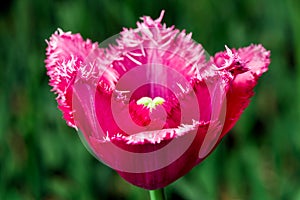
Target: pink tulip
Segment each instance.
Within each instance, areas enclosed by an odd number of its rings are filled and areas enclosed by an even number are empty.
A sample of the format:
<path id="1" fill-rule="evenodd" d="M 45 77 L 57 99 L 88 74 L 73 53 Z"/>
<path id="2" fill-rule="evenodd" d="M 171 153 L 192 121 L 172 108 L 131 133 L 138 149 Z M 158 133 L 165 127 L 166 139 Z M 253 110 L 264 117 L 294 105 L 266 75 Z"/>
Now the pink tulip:
<path id="1" fill-rule="evenodd" d="M 59 30 L 54 33 L 48 42 L 46 66 L 52 88 L 57 95 L 58 106 L 62 113 L 68 125 L 80 130 L 83 141 L 97 158 L 114 169 L 127 181 L 137 186 L 151 190 L 164 187 L 184 175 L 208 156 L 224 136 L 235 124 L 253 96 L 253 90 L 260 76 L 266 71 L 270 61 L 270 53 L 261 45 L 253 45 L 235 50 L 227 48 L 211 57 L 207 57 L 202 46 L 191 39 L 191 35 L 162 23 L 163 11 L 161 15 L 156 21 L 147 16 L 142 18 L 143 22 L 138 22 L 136 29 L 124 29 L 116 39 L 114 44 L 109 41 L 106 47 L 93 43 L 89 40 L 84 41 L 79 34 L 73 34 Z"/>

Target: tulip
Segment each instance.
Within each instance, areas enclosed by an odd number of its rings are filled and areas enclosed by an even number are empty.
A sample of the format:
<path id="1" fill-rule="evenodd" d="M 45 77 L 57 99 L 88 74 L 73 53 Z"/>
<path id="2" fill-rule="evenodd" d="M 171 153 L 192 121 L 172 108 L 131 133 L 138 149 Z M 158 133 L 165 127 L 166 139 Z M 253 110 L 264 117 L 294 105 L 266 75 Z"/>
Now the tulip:
<path id="1" fill-rule="evenodd" d="M 68 125 L 79 130 L 81 138 L 93 155 L 107 165 L 115 170 L 127 181 L 139 187 L 151 190 L 163 188 L 184 175 L 206 158 L 234 125 L 249 103 L 250 99 L 253 95 L 253 90 L 260 76 L 268 69 L 270 53 L 261 45 L 252 45 L 238 49 L 231 49 L 225 46 L 225 50 L 209 57 L 202 46 L 191 39 L 191 35 L 177 29 L 173 26 L 169 27 L 162 23 L 163 10 L 160 17 L 154 20 L 147 16 L 142 17 L 142 22 L 137 22 L 137 28 L 131 29 L 124 28 L 120 34 L 100 44 L 83 39 L 80 34 L 74 34 L 58 29 L 47 42 L 46 58 L 45 62 L 52 89 L 57 95 L 58 108 L 62 111 L 64 118 Z M 151 193 L 155 196 L 155 191 Z"/>

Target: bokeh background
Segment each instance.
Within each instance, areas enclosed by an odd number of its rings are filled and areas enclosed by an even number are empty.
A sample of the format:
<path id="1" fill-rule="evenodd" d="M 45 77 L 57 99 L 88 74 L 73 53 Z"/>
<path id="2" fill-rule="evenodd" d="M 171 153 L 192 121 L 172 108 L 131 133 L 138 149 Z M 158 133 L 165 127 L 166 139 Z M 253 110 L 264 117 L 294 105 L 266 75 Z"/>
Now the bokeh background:
<path id="1" fill-rule="evenodd" d="M 26 199 L 45 199 L 49 200 L 64 199 L 125 199 L 148 199 L 148 193 L 123 181 L 115 172 L 92 157 L 81 143 L 76 131 L 65 124 L 55 102 L 55 95 L 51 93 L 44 65 L 46 40 L 59 27 L 66 31 L 70 30 L 74 33 L 80 32 L 84 38 L 90 38 L 94 41 L 101 41 L 121 31 L 123 27 L 136 27 L 136 21 L 143 15 L 149 15 L 156 18 L 162 9 L 166 10 L 164 21 L 169 26 L 174 24 L 178 28 L 193 32 L 193 38 L 202 44 L 210 54 L 223 50 L 226 43 L 229 47 L 240 47 L 255 43 L 261 43 L 272 52 L 270 70 L 260 79 L 254 98 L 233 130 L 223 140 L 217 149 L 202 163 L 185 176 L 166 188 L 168 199 L 196 200 L 201 199 L 212 200 L 217 199 L 226 200 L 251 199 L 260 200 L 277 199 L 300 200 L 300 79 L 300 3 L 296 0 L 264 0 L 258 1 L 250 0 L 208 1 L 186 0 L 170 1 L 154 0 L 150 1 L 132 0 L 59 0 L 54 1 L 28 0 L 9 0 L 1 3 L 0 12 L 0 200 Z"/>

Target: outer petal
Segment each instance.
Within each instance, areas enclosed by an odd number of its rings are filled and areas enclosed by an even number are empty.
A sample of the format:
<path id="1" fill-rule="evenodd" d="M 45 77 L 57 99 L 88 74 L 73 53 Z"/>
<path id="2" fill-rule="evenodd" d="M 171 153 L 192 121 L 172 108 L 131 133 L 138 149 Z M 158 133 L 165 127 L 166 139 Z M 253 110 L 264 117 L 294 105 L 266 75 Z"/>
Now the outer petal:
<path id="1" fill-rule="evenodd" d="M 253 96 L 254 92 L 253 90 L 256 85 L 259 78 L 264 72 L 266 72 L 270 63 L 270 52 L 265 49 L 262 45 L 250 45 L 250 46 L 243 48 L 238 49 L 237 51 L 233 49 L 233 54 L 236 58 L 231 67 L 227 69 L 233 74 L 234 78 L 230 86 L 229 90 L 227 94 L 227 107 L 226 120 L 223 129 L 221 137 L 223 137 L 235 124 L 239 118 L 242 113 L 248 105 L 252 96 Z M 219 62 L 216 66 L 220 67 L 219 63 L 222 63 L 220 54 L 219 52 L 214 58 L 218 57 Z M 222 54 L 227 54 L 228 57 L 228 50 L 227 53 L 223 52 Z M 225 57 L 222 58 L 226 59 Z"/>
<path id="2" fill-rule="evenodd" d="M 188 172 L 205 158 L 199 160 L 198 153 L 208 128 L 209 124 L 203 124 L 199 126 L 197 134 L 195 139 L 191 145 L 177 160 L 163 168 L 162 169 L 146 173 L 131 173 L 118 171 L 119 175 L 129 182 L 137 186 L 150 190 L 161 188 L 166 186 L 173 182 Z M 175 139 L 181 140 L 189 134 L 185 135 Z M 219 131 L 216 125 L 214 131 Z M 160 160 L 155 160 L 152 162 L 160 162 Z M 210 126 L 214 126 L 211 123 Z M 169 153 L 172 154 L 172 152 Z"/>
<path id="3" fill-rule="evenodd" d="M 69 126 L 76 127 L 74 123 L 72 107 L 72 86 L 78 71 L 84 60 L 91 52 L 98 49 L 98 43 L 93 43 L 89 40 L 84 41 L 80 34 L 72 34 L 69 32 L 64 32 L 59 29 L 51 36 L 49 41 L 46 41 L 48 45 L 46 52 L 47 57 L 45 61 L 47 70 L 47 74 L 50 78 L 49 84 L 53 87 L 52 91 L 54 91 L 57 95 L 58 107 L 63 113 L 64 118 Z"/>
<path id="4" fill-rule="evenodd" d="M 197 128 L 197 132 L 195 138 L 186 151 L 173 162 L 160 169 L 154 171 L 142 173 L 134 173 L 117 170 L 120 175 L 129 182 L 137 186 L 147 189 L 155 189 L 164 187 L 176 180 L 187 173 L 209 155 L 218 144 L 220 132 L 222 127 L 219 125 L 223 122 L 218 121 L 222 112 L 222 105 L 227 86 L 227 78 L 214 80 L 214 77 L 210 77 L 212 78 L 204 84 L 204 82 L 195 80 L 194 89 L 197 94 L 197 98 L 199 98 L 199 102 L 204 103 L 198 105 L 201 112 L 200 120 L 209 121 L 205 123 L 202 121 Z M 181 130 L 177 128 L 172 130 L 176 132 L 177 137 L 169 136 L 165 134 L 160 135 L 160 133 L 166 133 L 171 130 L 165 129 L 157 131 L 156 136 L 164 139 L 159 143 L 152 143 L 143 139 L 143 137 L 138 134 L 129 136 L 130 137 L 140 137 L 138 138 L 130 138 L 138 143 L 129 143 L 120 139 L 119 141 L 111 138 L 107 141 L 98 139 L 94 137 L 89 137 L 90 141 L 89 142 L 95 154 L 100 157 L 107 142 L 112 141 L 118 146 L 131 152 L 144 153 L 154 151 L 163 147 L 171 140 L 178 140 L 183 141 L 195 131 L 195 128 L 189 127 L 185 129 L 192 128 L 192 130 L 179 134 Z M 192 104 L 189 108 L 187 104 L 183 104 L 181 108 L 189 110 L 195 109 Z M 148 161 L 153 163 L 162 162 L 161 158 L 157 158 L 153 157 L 152 160 Z M 178 149 L 172 149 L 165 157 L 172 157 L 172 154 L 180 148 L 179 146 Z M 121 159 L 113 159 L 114 153 L 110 152 L 111 159 L 124 164 Z M 134 163 L 136 162 L 129 157 L 125 157 L 125 162 Z M 147 165 L 147 163 L 142 162 L 138 165 Z M 212 103 L 215 107 L 212 114 Z M 216 121 L 209 120 L 212 116 Z M 213 91 L 214 93 L 209 94 L 208 87 L 211 92 Z M 141 144 L 139 139 L 144 140 Z M 211 138 L 207 141 L 205 141 L 206 138 Z M 150 134 L 144 137 L 150 137 Z"/>

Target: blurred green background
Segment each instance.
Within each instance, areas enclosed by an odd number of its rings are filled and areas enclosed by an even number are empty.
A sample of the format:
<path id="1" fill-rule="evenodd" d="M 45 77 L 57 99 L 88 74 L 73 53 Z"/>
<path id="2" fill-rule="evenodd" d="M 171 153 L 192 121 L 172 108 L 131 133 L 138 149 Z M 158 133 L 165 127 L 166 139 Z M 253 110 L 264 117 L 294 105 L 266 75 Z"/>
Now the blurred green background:
<path id="1" fill-rule="evenodd" d="M 202 44 L 210 54 L 223 50 L 226 43 L 229 47 L 240 47 L 255 43 L 261 43 L 272 52 L 270 69 L 260 80 L 256 90 L 256 95 L 236 126 L 223 140 L 214 153 L 188 174 L 166 188 L 167 196 L 172 199 L 196 200 L 200 199 L 211 200 L 217 199 L 226 200 L 251 199 L 260 200 L 277 199 L 296 200 L 300 199 L 300 54 L 300 1 L 263 0 L 259 1 L 246 0 L 212 1 L 183 0 L 173 1 L 154 0 L 150 1 L 132 0 L 60 0 L 52 1 L 30 0 L 14 0 L 1 3 L 0 28 L 0 200 L 26 199 L 45 199 L 49 200 L 64 199 L 148 199 L 148 194 L 143 190 L 128 184 L 119 177 L 115 172 L 92 157 L 82 144 L 75 130 L 66 126 L 55 100 L 55 95 L 51 93 L 44 65 L 46 40 L 59 27 L 66 31 L 79 32 L 86 38 L 90 38 L 94 41 L 101 41 L 121 31 L 122 27 L 133 27 L 141 15 L 148 15 L 157 18 L 162 8 L 166 10 L 164 21 L 169 26 L 174 25 L 178 28 L 193 32 L 193 38 Z"/>

